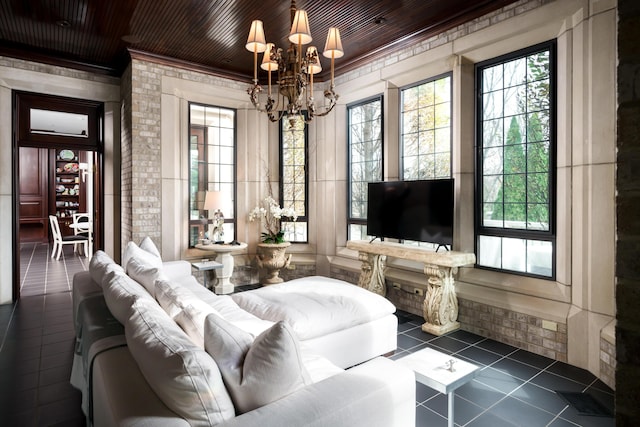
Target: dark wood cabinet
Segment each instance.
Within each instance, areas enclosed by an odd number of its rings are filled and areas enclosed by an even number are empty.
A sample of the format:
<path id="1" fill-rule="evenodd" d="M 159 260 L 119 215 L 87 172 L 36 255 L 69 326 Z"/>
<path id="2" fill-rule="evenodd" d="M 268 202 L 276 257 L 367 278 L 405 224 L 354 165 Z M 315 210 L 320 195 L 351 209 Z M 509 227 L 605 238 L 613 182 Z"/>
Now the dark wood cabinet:
<path id="1" fill-rule="evenodd" d="M 85 153 L 75 150 L 64 149 L 62 150 L 52 150 L 53 157 L 52 162 L 54 170 L 55 182 L 52 189 L 52 198 L 55 202 L 51 213 L 57 216 L 62 235 L 70 235 L 74 232 L 69 226 L 72 222 L 73 214 L 77 213 L 86 212 L 86 186 L 82 179 L 82 172 L 80 169 L 80 163 L 87 160 L 83 158 Z"/>
<path id="2" fill-rule="evenodd" d="M 86 186 L 82 179 L 80 164 L 87 153 L 76 150 L 66 150 L 28 147 L 21 147 L 19 153 L 20 157 L 19 170 L 19 188 L 20 242 L 47 242 L 49 238 L 49 215 L 56 215 L 63 235 L 73 234 L 73 230 L 69 228 L 73 213 L 86 212 Z"/>
<path id="3" fill-rule="evenodd" d="M 21 241 L 27 242 L 48 241 L 48 233 L 49 197 L 50 194 L 49 187 L 50 170 L 48 149 L 28 147 L 21 147 L 19 152 L 20 158 L 19 185 L 20 196 L 19 200 L 20 234 Z"/>

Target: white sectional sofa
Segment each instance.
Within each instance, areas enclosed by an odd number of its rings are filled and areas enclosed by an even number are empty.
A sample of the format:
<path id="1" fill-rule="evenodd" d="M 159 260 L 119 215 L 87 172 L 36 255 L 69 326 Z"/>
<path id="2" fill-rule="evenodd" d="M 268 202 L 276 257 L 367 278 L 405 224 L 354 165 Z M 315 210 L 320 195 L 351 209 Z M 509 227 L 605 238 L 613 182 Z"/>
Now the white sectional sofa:
<path id="1" fill-rule="evenodd" d="M 395 350 L 397 322 L 392 305 L 383 298 L 350 284 L 323 277 L 307 278 L 229 296 L 217 296 L 200 285 L 191 274 L 190 263 L 183 261 L 163 262 L 149 238 L 138 246 L 130 242 L 123 258 L 124 269 L 102 252 L 95 253 L 89 271 L 74 275 L 73 296 L 77 344 L 71 383 L 83 391 L 83 407 L 89 425 L 102 426 L 306 426 L 350 426 L 413 427 L 415 423 L 415 378 L 414 373 L 379 355 Z"/>

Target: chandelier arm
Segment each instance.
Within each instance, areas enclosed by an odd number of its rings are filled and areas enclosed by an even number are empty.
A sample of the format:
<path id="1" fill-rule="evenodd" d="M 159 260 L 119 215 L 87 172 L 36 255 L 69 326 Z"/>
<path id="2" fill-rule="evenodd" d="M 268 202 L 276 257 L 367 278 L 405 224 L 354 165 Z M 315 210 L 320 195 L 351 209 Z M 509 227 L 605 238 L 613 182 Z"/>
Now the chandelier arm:
<path id="1" fill-rule="evenodd" d="M 334 92 L 334 86 L 331 86 L 330 89 L 324 91 L 324 97 L 330 101 L 329 105 L 324 107 L 323 112 L 316 112 L 315 104 L 308 105 L 308 109 L 310 118 L 311 121 L 314 116 L 322 117 L 328 115 L 334 108 L 337 104 L 337 100 L 339 99 L 339 95 Z"/>

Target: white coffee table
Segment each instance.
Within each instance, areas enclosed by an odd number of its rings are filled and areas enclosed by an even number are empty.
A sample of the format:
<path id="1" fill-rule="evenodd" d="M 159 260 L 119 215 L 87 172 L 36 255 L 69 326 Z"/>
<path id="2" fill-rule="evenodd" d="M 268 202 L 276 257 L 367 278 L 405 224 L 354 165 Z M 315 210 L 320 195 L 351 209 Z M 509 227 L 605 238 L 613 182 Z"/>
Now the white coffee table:
<path id="1" fill-rule="evenodd" d="M 448 401 L 448 427 L 454 427 L 454 391 L 474 378 L 480 370 L 478 366 L 430 348 L 426 348 L 399 359 L 395 362 L 402 364 L 415 372 L 417 381 L 439 392 L 447 395 Z M 449 365 L 453 360 L 453 371 L 449 369 Z"/>

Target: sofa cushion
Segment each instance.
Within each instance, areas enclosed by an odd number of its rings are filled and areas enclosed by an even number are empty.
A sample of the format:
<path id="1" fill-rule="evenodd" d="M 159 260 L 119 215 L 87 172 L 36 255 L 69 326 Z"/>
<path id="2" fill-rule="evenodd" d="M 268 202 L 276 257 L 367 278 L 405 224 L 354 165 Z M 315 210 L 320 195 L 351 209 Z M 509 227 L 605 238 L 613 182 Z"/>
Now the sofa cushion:
<path id="1" fill-rule="evenodd" d="M 131 295 L 154 302 L 151 296 L 144 287 L 129 277 L 122 271 L 113 271 L 103 278 L 103 291 L 105 300 L 109 309 L 113 315 L 120 323 L 124 324 L 130 315 Z"/>
<path id="2" fill-rule="evenodd" d="M 292 330 L 283 322 L 278 322 L 253 340 L 251 335 L 216 315 L 208 315 L 205 322 L 205 350 L 215 358 L 238 414 L 248 412 L 277 400 L 312 382 L 303 364 L 298 342 Z"/>
<path id="3" fill-rule="evenodd" d="M 111 257 L 102 250 L 97 250 L 94 254 L 91 259 L 89 266 L 89 270 L 92 280 L 101 286 L 102 286 L 103 280 L 106 275 L 112 271 L 124 271 L 122 267 L 116 263 Z"/>
<path id="4" fill-rule="evenodd" d="M 139 259 L 135 255 L 129 259 L 127 266 L 127 273 L 130 277 L 143 286 L 151 296 L 155 298 L 155 281 L 159 279 L 165 279 L 166 277 L 163 271 L 162 267 L 155 266 L 146 262 L 144 259 Z"/>
<path id="5" fill-rule="evenodd" d="M 190 304 L 194 305 L 197 304 L 206 304 L 201 300 L 190 290 L 175 283 L 174 282 L 162 279 L 158 279 L 155 283 L 155 291 L 156 299 L 160 305 L 170 317 L 174 318 L 184 307 Z"/>
<path id="6" fill-rule="evenodd" d="M 161 308 L 173 319 L 182 309 L 178 302 L 177 293 L 168 281 L 160 279 L 155 282 L 155 297 Z"/>
<path id="7" fill-rule="evenodd" d="M 211 307 L 204 303 L 201 304 L 189 304 L 182 309 L 174 318 L 176 322 L 195 344 L 200 348 L 204 349 L 204 325 L 206 317 L 210 314 L 220 315 Z"/>
<path id="8" fill-rule="evenodd" d="M 160 252 L 154 243 L 152 239 L 148 236 L 145 236 L 140 243 L 139 247 L 149 253 L 156 256 L 156 257 L 161 259 L 161 255 Z"/>
<path id="9" fill-rule="evenodd" d="M 293 329 L 300 340 L 308 340 L 375 320 L 394 313 L 396 308 L 389 300 L 365 289 L 340 280 L 319 276 L 311 276 L 232 295 L 233 300 L 237 302 L 240 307 L 262 319 L 273 321 L 285 320 Z"/>
<path id="10" fill-rule="evenodd" d="M 136 244 L 130 240 L 127 245 L 124 252 L 122 260 L 122 266 L 128 274 L 128 264 L 130 259 L 134 257 L 146 264 L 155 267 L 162 268 L 162 259 L 155 255 L 142 249 Z"/>
<path id="11" fill-rule="evenodd" d="M 205 352 L 195 346 L 178 326 L 162 310 L 157 304 L 139 298 L 131 305 L 130 316 L 125 325 L 125 333 L 128 346 L 140 370 L 150 386 L 167 407 L 185 419 L 193 426 L 213 426 L 236 416 L 233 404 L 222 380 L 219 369 L 213 359 Z"/>

